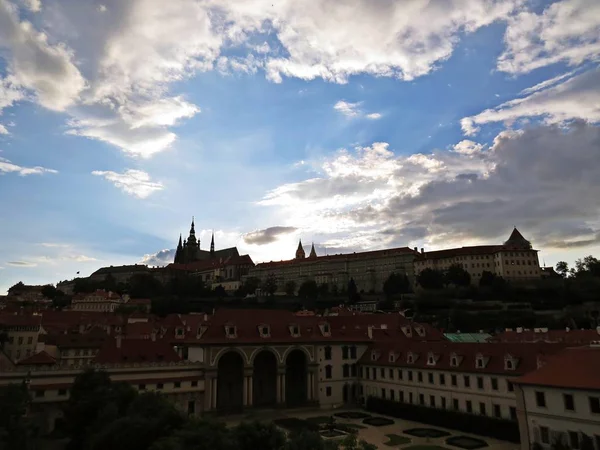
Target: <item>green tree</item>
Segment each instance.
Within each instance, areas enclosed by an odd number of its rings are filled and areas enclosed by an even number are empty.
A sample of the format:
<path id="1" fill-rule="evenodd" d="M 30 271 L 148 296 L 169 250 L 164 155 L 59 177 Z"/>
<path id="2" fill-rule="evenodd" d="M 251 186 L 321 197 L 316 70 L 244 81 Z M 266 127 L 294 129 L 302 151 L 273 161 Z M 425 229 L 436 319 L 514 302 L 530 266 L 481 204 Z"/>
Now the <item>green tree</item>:
<path id="1" fill-rule="evenodd" d="M 243 285 L 244 295 L 254 295 L 261 284 L 260 280 L 256 277 L 248 277 L 245 281 Z"/>
<path id="2" fill-rule="evenodd" d="M 215 287 L 213 291 L 214 295 L 220 300 L 225 297 L 227 297 L 227 294 L 224 287 L 221 285 L 219 285 Z"/>
<path id="3" fill-rule="evenodd" d="M 277 289 L 278 288 L 276 276 L 274 273 L 269 273 L 271 274 L 268 274 L 264 282 L 262 288 L 270 295 L 268 296 L 273 296 Z"/>
<path id="4" fill-rule="evenodd" d="M 235 434 L 228 430 L 224 423 L 197 419 L 192 418 L 180 429 L 171 435 L 158 440 L 151 446 L 149 450 L 237 450 L 237 444 Z"/>
<path id="5" fill-rule="evenodd" d="M 447 284 L 452 284 L 456 286 L 469 286 L 471 282 L 471 277 L 469 273 L 463 268 L 461 264 L 452 264 L 448 269 L 445 274 L 445 280 Z"/>
<path id="6" fill-rule="evenodd" d="M 568 263 L 564 261 L 559 261 L 556 265 L 555 269 L 557 273 L 561 275 L 563 278 L 567 278 L 569 274 L 569 270 Z"/>
<path id="7" fill-rule="evenodd" d="M 33 448 L 34 442 L 33 437 L 33 427 L 26 415 L 31 400 L 25 383 L 20 384 L 10 384 L 0 388 L 0 421 L 0 449 L 23 449 L 25 450 Z"/>
<path id="8" fill-rule="evenodd" d="M 298 290 L 298 297 L 305 299 L 315 299 L 319 293 L 319 289 L 316 282 L 313 280 L 305 280 L 300 286 Z"/>
<path id="9" fill-rule="evenodd" d="M 152 298 L 164 295 L 165 291 L 165 288 L 161 282 L 153 276 L 149 274 L 135 274 L 128 281 L 127 291 L 132 298 Z"/>
<path id="10" fill-rule="evenodd" d="M 430 268 L 426 268 L 419 273 L 416 278 L 417 282 L 422 288 L 427 289 L 442 289 L 444 285 L 444 274 L 440 271 Z"/>
<path id="11" fill-rule="evenodd" d="M 409 292 L 410 288 L 410 283 L 407 276 L 404 274 L 391 273 L 384 283 L 383 288 L 384 293 L 388 299 L 392 299 L 395 295 L 399 294 L 403 294 Z"/>
<path id="12" fill-rule="evenodd" d="M 285 283 L 285 291 L 288 296 L 294 296 L 294 295 L 296 291 L 296 285 L 295 281 L 291 280 Z"/>
<path id="13" fill-rule="evenodd" d="M 255 421 L 253 422 L 242 422 L 233 430 L 237 443 L 237 449 L 242 450 L 254 450 L 258 449 L 265 450 L 282 450 L 286 442 L 285 434 L 272 422 L 267 423 Z"/>
<path id="14" fill-rule="evenodd" d="M 285 446 L 286 450 L 325 450 L 325 445 L 324 441 L 318 432 L 301 429 L 299 430 L 295 430 L 290 433 L 288 437 L 288 441 Z"/>
<path id="15" fill-rule="evenodd" d="M 585 276 L 589 276 L 600 277 L 600 261 L 591 255 L 582 258 L 575 261 L 575 273 L 577 277 Z"/>

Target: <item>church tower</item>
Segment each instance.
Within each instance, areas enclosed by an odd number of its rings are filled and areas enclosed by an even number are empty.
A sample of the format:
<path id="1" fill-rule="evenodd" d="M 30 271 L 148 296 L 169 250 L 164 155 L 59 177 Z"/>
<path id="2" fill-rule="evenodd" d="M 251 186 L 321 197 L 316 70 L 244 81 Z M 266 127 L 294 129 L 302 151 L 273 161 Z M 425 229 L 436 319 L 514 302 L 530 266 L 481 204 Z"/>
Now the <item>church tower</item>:
<path id="1" fill-rule="evenodd" d="M 305 257 L 305 252 L 302 246 L 302 243 L 300 239 L 296 253 L 296 259 L 304 259 Z"/>
<path id="2" fill-rule="evenodd" d="M 174 263 L 182 263 L 183 261 L 183 249 L 182 238 L 181 233 L 179 239 L 175 255 Z"/>
<path id="3" fill-rule="evenodd" d="M 215 254 L 215 249 L 214 236 L 214 232 L 213 230 L 211 238 L 210 251 L 210 257 L 211 259 L 214 258 Z"/>
<path id="4" fill-rule="evenodd" d="M 318 257 L 317 256 L 315 248 L 314 243 L 312 243 L 311 250 L 309 256 L 310 259 L 314 259 Z"/>

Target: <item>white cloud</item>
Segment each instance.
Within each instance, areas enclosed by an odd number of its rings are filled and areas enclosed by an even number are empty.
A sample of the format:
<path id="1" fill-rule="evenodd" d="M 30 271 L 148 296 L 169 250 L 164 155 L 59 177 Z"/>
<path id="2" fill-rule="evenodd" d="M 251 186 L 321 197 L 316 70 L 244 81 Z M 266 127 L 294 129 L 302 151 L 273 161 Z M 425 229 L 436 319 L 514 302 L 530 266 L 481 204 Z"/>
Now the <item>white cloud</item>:
<path id="1" fill-rule="evenodd" d="M 549 5 L 539 14 L 529 11 L 523 11 L 509 19 L 504 39 L 507 48 L 498 60 L 498 69 L 505 72 L 518 74 L 529 72 L 535 69 L 559 62 L 565 62 L 573 66 L 589 61 L 597 60 L 600 56 L 600 3 L 596 0 L 562 0 Z"/>
<path id="2" fill-rule="evenodd" d="M 531 87 L 527 88 L 523 90 L 518 94 L 522 95 L 528 95 L 533 93 L 547 88 L 556 84 L 566 78 L 568 78 L 575 74 L 576 71 L 570 71 L 570 72 L 557 76 L 539 83 Z"/>
<path id="3" fill-rule="evenodd" d="M 382 114 L 380 113 L 371 113 L 366 115 L 366 118 L 373 120 L 376 120 L 381 118 L 382 116 Z"/>
<path id="4" fill-rule="evenodd" d="M 6 0 L 0 0 L 0 47 L 8 48 L 8 72 L 14 85 L 23 87 L 34 91 L 40 104 L 49 109 L 61 111 L 76 101 L 85 86 L 85 81 L 77 68 L 72 61 L 72 54 L 66 46 L 59 44 L 51 46 L 47 35 L 37 31 L 31 23 L 19 20 L 17 8 Z"/>
<path id="5" fill-rule="evenodd" d="M 342 150 L 323 163 L 319 177 L 282 185 L 268 193 L 259 204 L 267 206 L 275 211 L 273 221 L 297 227 L 303 235 L 319 235 L 323 241 L 360 245 L 370 240 L 369 248 L 408 244 L 447 247 L 472 243 L 494 242 L 510 232 L 512 225 L 517 225 L 541 248 L 574 247 L 600 243 L 600 207 L 597 201 L 600 196 L 600 167 L 597 163 L 600 128 L 576 121 L 567 129 L 554 126 L 543 126 L 518 132 L 506 131 L 499 134 L 490 148 L 465 140 L 455 145 L 452 151 L 435 151 L 430 154 L 395 156 L 386 143 L 376 143 L 369 147 L 360 147 L 353 152 Z M 344 241 L 348 235 L 361 236 L 356 242 Z"/>
<path id="6" fill-rule="evenodd" d="M 461 119 L 462 129 L 466 135 L 474 135 L 479 129 L 478 125 L 494 122 L 506 122 L 510 124 L 517 119 L 531 117 L 542 117 L 547 124 L 558 124 L 575 119 L 579 119 L 594 123 L 600 122 L 600 67 L 573 77 L 562 83 L 543 90 L 539 90 L 527 97 L 506 102 L 493 109 L 486 110 L 474 116 Z"/>
<path id="7" fill-rule="evenodd" d="M 159 182 L 152 182 L 149 175 L 145 172 L 139 170 L 129 169 L 123 173 L 119 173 L 111 171 L 93 171 L 92 175 L 100 176 L 111 182 L 126 193 L 142 199 L 146 198 L 153 193 L 164 189 L 164 186 Z"/>
<path id="8" fill-rule="evenodd" d="M 212 7 L 222 10 L 232 25 L 229 33 L 239 38 L 253 31 L 273 33 L 286 52 L 286 56 L 271 54 L 266 64 L 267 77 L 276 82 L 281 82 L 284 75 L 308 80 L 319 78 L 344 84 L 351 75 L 364 73 L 379 76 L 392 76 L 407 80 L 424 75 L 433 70 L 436 64 L 450 56 L 461 32 L 472 32 L 497 20 L 504 18 L 523 2 L 519 0 L 450 0 L 442 2 L 415 0 L 408 2 L 379 2 L 375 4 L 368 0 L 356 0 L 341 2 L 322 0 L 306 3 L 284 0 L 274 3 L 270 0 L 255 0 L 243 2 L 225 2 L 211 0 Z"/>
<path id="9" fill-rule="evenodd" d="M 5 126 L 2 124 L 0 124 L 0 135 L 8 135 L 9 133 Z"/>
<path id="10" fill-rule="evenodd" d="M 359 108 L 361 102 L 352 103 L 341 100 L 334 105 L 334 109 L 344 115 L 348 117 L 355 117 L 362 113 Z"/>
<path id="11" fill-rule="evenodd" d="M 41 9 L 42 3 L 41 5 L 41 0 L 21 0 L 30 11 L 35 12 L 39 12 Z"/>
<path id="12" fill-rule="evenodd" d="M 38 264 L 26 261 L 10 261 L 5 263 L 7 264 L 7 265 L 15 267 L 23 268 L 27 268 L 36 267 L 37 265 Z"/>
<path id="13" fill-rule="evenodd" d="M 21 176 L 49 173 L 55 174 L 58 173 L 56 170 L 42 167 L 38 166 L 32 167 L 25 167 L 14 164 L 7 159 L 0 157 L 0 175 L 7 173 L 16 173 Z"/>
<path id="14" fill-rule="evenodd" d="M 17 86 L 14 83 L 11 79 L 7 78 L 0 78 L 0 116 L 4 108 L 12 106 L 16 102 L 24 98 L 24 92 Z"/>

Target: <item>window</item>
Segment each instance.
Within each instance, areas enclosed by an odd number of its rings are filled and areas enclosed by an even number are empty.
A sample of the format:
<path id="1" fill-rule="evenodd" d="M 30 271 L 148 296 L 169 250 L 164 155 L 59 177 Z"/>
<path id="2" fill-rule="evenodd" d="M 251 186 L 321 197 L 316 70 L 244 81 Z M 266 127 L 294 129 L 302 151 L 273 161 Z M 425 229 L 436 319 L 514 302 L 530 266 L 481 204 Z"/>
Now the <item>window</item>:
<path id="1" fill-rule="evenodd" d="M 514 391 L 514 387 L 513 383 L 507 380 L 507 389 L 509 392 L 513 392 Z"/>
<path id="2" fill-rule="evenodd" d="M 392 380 L 394 379 L 394 369 L 389 369 L 389 379 Z"/>
<path id="3" fill-rule="evenodd" d="M 372 368 L 373 380 L 377 380 L 377 373 L 376 368 Z"/>
<path id="4" fill-rule="evenodd" d="M 497 378 L 491 378 L 491 385 L 493 390 L 496 391 L 498 390 L 498 382 Z"/>
<path id="5" fill-rule="evenodd" d="M 456 357 L 452 357 L 451 360 L 451 366 L 454 367 L 458 366 L 458 362 Z"/>
<path id="6" fill-rule="evenodd" d="M 409 381 L 413 381 L 413 373 L 412 371 L 408 371 L 408 379 Z"/>
<path id="7" fill-rule="evenodd" d="M 191 383 L 191 387 L 197 387 L 198 385 L 198 381 L 192 381 Z"/>
<path id="8" fill-rule="evenodd" d="M 31 345 L 33 341 L 33 339 L 30 335 L 30 337 L 28 337 L 27 344 Z"/>
<path id="9" fill-rule="evenodd" d="M 297 325 L 293 325 L 295 326 L 292 326 L 292 332 L 293 336 L 299 336 L 300 334 L 299 327 Z"/>
<path id="10" fill-rule="evenodd" d="M 428 373 L 428 381 L 430 384 L 434 384 L 434 374 L 432 373 Z"/>
<path id="11" fill-rule="evenodd" d="M 572 394 L 564 394 L 563 397 L 565 410 L 570 411 L 575 411 L 574 400 L 574 398 Z"/>
<path id="12" fill-rule="evenodd" d="M 484 361 L 482 357 L 478 357 L 476 360 L 476 367 L 479 368 L 483 368 L 484 366 Z"/>
<path id="13" fill-rule="evenodd" d="M 536 406 L 538 407 L 545 408 L 546 406 L 546 401 L 544 392 L 538 391 L 535 392 Z"/>
<path id="14" fill-rule="evenodd" d="M 350 349 L 350 358 L 355 359 L 357 358 L 357 350 L 355 346 L 351 346 Z"/>
<path id="15" fill-rule="evenodd" d="M 356 364 L 352 364 L 350 367 L 351 371 L 350 369 L 351 375 L 352 377 L 356 377 L 357 375 L 357 368 Z"/>
<path id="16" fill-rule="evenodd" d="M 332 367 L 331 365 L 327 365 L 326 367 L 325 365 L 325 378 L 327 379 L 331 379 L 332 377 Z"/>
<path id="17" fill-rule="evenodd" d="M 385 379 L 385 370 L 386 369 L 382 368 L 381 367 L 380 372 L 381 379 Z"/>
<path id="18" fill-rule="evenodd" d="M 66 396 L 67 394 L 67 390 L 65 389 L 59 389 L 58 392 L 58 396 Z"/>
<path id="19" fill-rule="evenodd" d="M 404 402 L 404 392 L 401 390 L 399 390 L 399 400 L 400 402 Z"/>
<path id="20" fill-rule="evenodd" d="M 323 333 L 326 334 L 330 333 L 330 329 L 329 324 L 324 324 L 322 328 L 323 328 Z"/>
<path id="21" fill-rule="evenodd" d="M 418 382 L 423 382 L 423 376 L 422 372 L 418 372 Z"/>
<path id="22" fill-rule="evenodd" d="M 329 397 L 332 395 L 332 390 L 331 386 L 327 386 L 326 389 L 326 396 Z"/>
<path id="23" fill-rule="evenodd" d="M 413 393 L 411 392 L 409 392 L 409 403 L 411 403 L 412 405 L 413 401 Z"/>
<path id="24" fill-rule="evenodd" d="M 381 388 L 381 398 L 384 399 L 386 398 L 386 390 L 385 388 Z"/>
<path id="25" fill-rule="evenodd" d="M 260 335 L 264 337 L 269 336 L 269 327 L 267 326 L 261 326 L 260 329 Z"/>
<path id="26" fill-rule="evenodd" d="M 326 346 L 324 350 L 324 359 L 327 360 L 331 360 L 332 358 L 331 348 L 330 346 Z"/>
<path id="27" fill-rule="evenodd" d="M 470 386 L 470 377 L 468 376 L 464 376 L 464 386 L 467 388 L 471 387 Z"/>
<path id="28" fill-rule="evenodd" d="M 468 413 L 472 413 L 472 402 L 469 400 L 467 400 L 466 403 L 466 410 Z"/>
<path id="29" fill-rule="evenodd" d="M 430 398 L 430 405 L 431 407 L 435 407 L 435 396 L 431 395 Z"/>
<path id="30" fill-rule="evenodd" d="M 45 396 L 45 390 L 36 390 L 35 393 L 35 397 L 40 398 Z"/>
<path id="31" fill-rule="evenodd" d="M 573 449 L 579 449 L 580 447 L 579 433 L 576 431 L 569 431 L 568 434 L 569 438 L 570 446 Z"/>
<path id="32" fill-rule="evenodd" d="M 343 346 L 342 349 L 342 359 L 346 360 L 347 358 L 348 360 L 349 352 L 349 348 L 347 346 Z"/>
<path id="33" fill-rule="evenodd" d="M 164 386 L 163 383 L 158 383 L 156 387 L 157 389 L 158 390 L 163 389 Z"/>
<path id="34" fill-rule="evenodd" d="M 484 381 L 482 377 L 477 377 L 477 385 L 478 389 L 483 389 L 484 387 Z"/>
<path id="35" fill-rule="evenodd" d="M 509 407 L 510 416 L 511 420 L 515 420 L 517 419 L 516 408 L 512 406 Z"/>
<path id="36" fill-rule="evenodd" d="M 459 400 L 457 399 L 453 399 L 453 409 L 455 410 L 459 410 Z"/>
<path id="37" fill-rule="evenodd" d="M 506 359 L 505 362 L 505 368 L 508 370 L 512 370 L 513 368 L 513 363 L 511 359 Z"/>
<path id="38" fill-rule="evenodd" d="M 21 345 L 23 344 L 23 337 L 19 337 L 18 340 L 18 344 Z"/>
<path id="39" fill-rule="evenodd" d="M 390 389 L 390 398 L 391 400 L 395 400 L 395 391 L 392 389 Z"/>
<path id="40" fill-rule="evenodd" d="M 365 378 L 368 379 L 369 379 L 370 375 L 370 369 L 371 368 L 367 367 L 365 369 Z"/>
<path id="41" fill-rule="evenodd" d="M 181 382 L 174 382 L 174 388 L 180 388 L 181 386 Z"/>
<path id="42" fill-rule="evenodd" d="M 451 385 L 453 386 L 457 386 L 457 376 L 455 375 L 451 375 Z"/>
<path id="43" fill-rule="evenodd" d="M 424 395 L 425 394 L 419 394 L 419 401 L 420 405 L 424 405 L 425 404 Z"/>
<path id="44" fill-rule="evenodd" d="M 479 408 L 480 414 L 485 416 L 486 414 L 486 407 L 485 403 L 481 402 L 479 404 Z"/>
<path id="45" fill-rule="evenodd" d="M 226 333 L 227 337 L 235 337 L 235 327 L 233 326 L 226 326 Z"/>
<path id="46" fill-rule="evenodd" d="M 343 377 L 348 377 L 349 375 L 349 368 L 348 364 L 344 364 L 343 367 Z"/>
<path id="47" fill-rule="evenodd" d="M 440 373 L 439 378 L 440 385 L 445 385 L 445 374 L 441 374 Z"/>
<path id="48" fill-rule="evenodd" d="M 590 411 L 595 414 L 600 414 L 600 397 L 589 397 Z"/>
<path id="49" fill-rule="evenodd" d="M 400 380 L 404 379 L 403 378 L 403 371 L 400 369 L 398 369 L 397 373 L 399 381 Z"/>
<path id="50" fill-rule="evenodd" d="M 494 403 L 493 408 L 494 417 L 499 418 L 501 418 L 501 409 L 500 405 Z"/>

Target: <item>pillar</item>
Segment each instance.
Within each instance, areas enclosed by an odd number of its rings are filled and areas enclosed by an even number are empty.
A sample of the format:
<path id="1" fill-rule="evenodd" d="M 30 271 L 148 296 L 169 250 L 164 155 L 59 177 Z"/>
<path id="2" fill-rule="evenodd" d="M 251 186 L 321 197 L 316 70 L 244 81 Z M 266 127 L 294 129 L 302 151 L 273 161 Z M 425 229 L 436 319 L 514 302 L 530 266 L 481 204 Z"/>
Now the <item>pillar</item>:
<path id="1" fill-rule="evenodd" d="M 276 377 L 276 403 L 279 404 L 282 402 L 282 394 L 281 390 L 282 384 L 282 377 L 280 373 L 278 373 Z"/>
<path id="2" fill-rule="evenodd" d="M 313 398 L 313 382 L 314 384 L 313 377 L 313 371 L 309 369 L 307 376 L 307 400 L 312 402 Z"/>
<path id="3" fill-rule="evenodd" d="M 211 409 L 216 411 L 217 407 L 217 394 L 218 392 L 217 379 L 216 377 L 212 379 L 211 384 Z"/>

